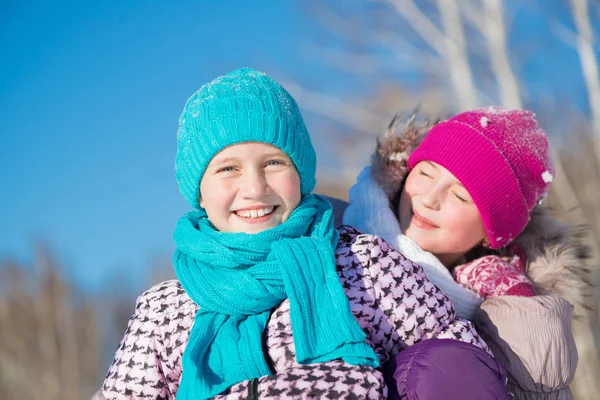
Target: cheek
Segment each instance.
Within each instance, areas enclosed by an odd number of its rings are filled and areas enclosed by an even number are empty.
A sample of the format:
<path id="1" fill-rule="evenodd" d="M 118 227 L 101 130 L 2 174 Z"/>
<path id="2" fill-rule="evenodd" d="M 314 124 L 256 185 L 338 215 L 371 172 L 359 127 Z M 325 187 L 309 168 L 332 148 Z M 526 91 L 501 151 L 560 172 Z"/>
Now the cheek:
<path id="1" fill-rule="evenodd" d="M 408 176 L 403 186 L 401 193 L 400 201 L 398 205 L 397 216 L 400 220 L 403 229 L 406 229 L 410 221 L 412 205 L 412 200 L 414 196 L 418 195 L 419 188 L 422 188 L 422 183 L 419 182 L 418 176 L 417 176 L 411 172 Z"/>
<path id="2" fill-rule="evenodd" d="M 410 215 L 412 204 L 410 195 L 404 188 L 401 193 L 400 202 L 399 200 L 398 208 L 396 211 L 396 217 L 399 219 L 402 232 L 407 230 L 411 216 Z"/>
<path id="3" fill-rule="evenodd" d="M 447 213 L 444 216 L 445 223 L 449 230 L 455 235 L 455 239 L 460 242 L 460 246 L 469 249 L 476 245 L 485 238 L 486 234 L 485 228 L 478 212 L 473 210 L 466 210 L 456 207 L 452 211 Z"/>
<path id="4" fill-rule="evenodd" d="M 416 196 L 421 193 L 428 182 L 425 178 L 421 176 L 413 170 L 408 176 L 404 184 L 403 191 L 409 198 Z"/>
<path id="5" fill-rule="evenodd" d="M 234 192 L 234 191 L 229 183 L 225 181 L 213 179 L 203 179 L 200 186 L 200 206 L 206 210 L 209 217 L 213 214 L 221 209 L 227 208 Z"/>
<path id="6" fill-rule="evenodd" d="M 288 206 L 293 209 L 299 204 L 301 199 L 300 182 L 299 176 L 295 170 L 291 170 L 284 173 L 278 174 L 271 179 L 270 185 L 274 192 L 276 192 Z"/>

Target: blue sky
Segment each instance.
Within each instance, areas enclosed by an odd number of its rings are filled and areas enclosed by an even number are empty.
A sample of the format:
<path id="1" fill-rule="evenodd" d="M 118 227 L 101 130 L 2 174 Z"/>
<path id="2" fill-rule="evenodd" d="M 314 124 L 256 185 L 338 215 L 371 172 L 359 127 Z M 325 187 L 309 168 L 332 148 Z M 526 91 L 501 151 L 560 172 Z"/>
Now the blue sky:
<path id="1" fill-rule="evenodd" d="M 47 241 L 75 279 L 90 287 L 101 286 L 109 273 L 119 271 L 136 276 L 158 257 L 170 258 L 173 248 L 171 236 L 177 218 L 188 209 L 176 186 L 173 167 L 177 119 L 185 101 L 200 85 L 229 70 L 245 64 L 264 70 L 296 60 L 296 49 L 289 43 L 302 25 L 296 10 L 285 2 L 133 1 L 71 2 L 37 1 L 37 7 L 10 0 L 0 15 L 0 43 L 4 60 L 0 65 L 0 131 L 3 137 L 0 152 L 0 181 L 3 188 L 0 202 L 0 257 L 12 256 L 27 263 L 35 239 Z"/>
<path id="2" fill-rule="evenodd" d="M 173 167 L 177 119 L 186 99 L 202 84 L 236 67 L 246 65 L 336 91 L 367 86 L 365 81 L 305 62 L 298 50 L 319 32 L 299 2 L 258 0 L 248 1 L 26 1 L 6 0 L 0 7 L 0 47 L 4 58 L 0 66 L 0 259 L 10 257 L 29 263 L 35 239 L 48 242 L 73 279 L 89 290 L 103 287 L 116 272 L 126 280 L 138 281 L 156 259 L 169 260 L 173 251 L 172 234 L 177 218 L 189 209 L 177 190 Z M 585 107 L 584 89 L 574 51 L 550 38 L 552 44 L 546 52 L 521 66 L 533 92 L 562 90 L 566 99 Z M 545 22 L 531 18 L 527 24 L 519 24 L 520 36 L 541 35 Z M 309 115 L 306 121 L 310 129 L 317 119 Z M 317 150 L 324 146 L 313 132 Z"/>

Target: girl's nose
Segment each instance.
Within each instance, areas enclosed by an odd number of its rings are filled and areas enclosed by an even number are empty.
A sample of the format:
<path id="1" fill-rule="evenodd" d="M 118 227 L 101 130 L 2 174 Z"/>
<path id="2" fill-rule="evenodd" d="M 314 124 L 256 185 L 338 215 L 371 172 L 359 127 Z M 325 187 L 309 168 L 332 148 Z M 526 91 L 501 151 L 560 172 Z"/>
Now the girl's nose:
<path id="1" fill-rule="evenodd" d="M 434 209 L 438 209 L 441 200 L 442 192 L 440 185 L 433 183 L 433 184 L 426 186 L 421 194 L 421 201 L 423 205 L 427 208 Z"/>
<path id="2" fill-rule="evenodd" d="M 253 171 L 249 170 L 244 172 L 242 179 L 242 185 L 240 191 L 243 197 L 256 200 L 260 199 L 267 193 L 268 189 L 268 184 L 264 174 L 262 171 Z"/>

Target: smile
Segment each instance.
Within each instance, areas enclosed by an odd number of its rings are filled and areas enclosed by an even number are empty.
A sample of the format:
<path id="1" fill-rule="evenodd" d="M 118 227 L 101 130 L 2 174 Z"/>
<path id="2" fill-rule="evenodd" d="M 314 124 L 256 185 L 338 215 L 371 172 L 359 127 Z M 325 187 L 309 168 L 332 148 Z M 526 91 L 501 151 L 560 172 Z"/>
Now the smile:
<path id="1" fill-rule="evenodd" d="M 413 210 L 413 215 L 411 219 L 411 223 L 418 227 L 422 229 L 434 229 L 440 227 L 436 225 L 436 224 L 429 220 L 419 215 L 415 212 Z"/>
<path id="2" fill-rule="evenodd" d="M 247 219 L 254 219 L 266 217 L 270 216 L 276 208 L 274 205 L 269 207 L 265 207 L 261 208 L 253 209 L 238 210 L 233 212 L 238 216 Z"/>

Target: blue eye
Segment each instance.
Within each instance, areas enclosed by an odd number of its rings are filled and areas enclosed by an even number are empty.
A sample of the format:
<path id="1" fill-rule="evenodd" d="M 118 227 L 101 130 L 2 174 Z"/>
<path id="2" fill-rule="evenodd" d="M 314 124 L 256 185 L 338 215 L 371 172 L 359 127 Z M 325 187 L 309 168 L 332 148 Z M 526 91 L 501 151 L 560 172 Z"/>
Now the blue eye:
<path id="1" fill-rule="evenodd" d="M 234 171 L 234 167 L 230 166 L 226 166 L 228 167 L 223 167 L 217 170 L 217 173 L 226 172 L 230 172 Z"/>
<path id="2" fill-rule="evenodd" d="M 283 161 L 279 160 L 271 160 L 266 163 L 267 166 L 272 166 L 285 165 L 285 163 Z"/>

